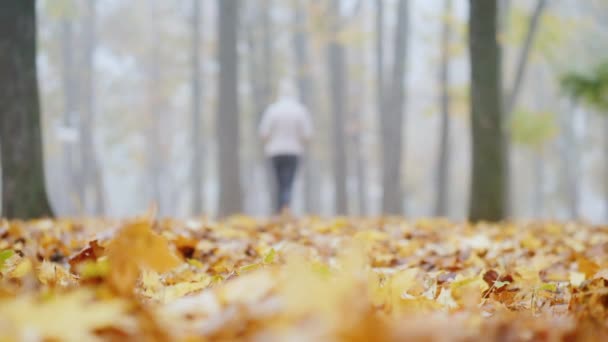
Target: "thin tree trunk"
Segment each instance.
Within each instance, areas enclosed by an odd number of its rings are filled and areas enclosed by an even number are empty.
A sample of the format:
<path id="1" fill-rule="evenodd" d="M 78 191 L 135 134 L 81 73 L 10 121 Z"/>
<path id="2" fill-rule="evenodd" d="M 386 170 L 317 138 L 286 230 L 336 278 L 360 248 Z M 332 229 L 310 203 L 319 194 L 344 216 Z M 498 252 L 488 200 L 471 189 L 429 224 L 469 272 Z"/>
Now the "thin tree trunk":
<path id="1" fill-rule="evenodd" d="M 218 140 L 219 170 L 218 169 L 220 187 L 218 205 L 218 215 L 222 217 L 231 214 L 240 213 L 242 209 L 242 197 L 240 179 L 239 141 L 239 113 L 238 78 L 238 56 L 237 52 L 238 32 L 239 0 L 218 0 L 217 5 L 219 10 L 218 25 L 218 40 L 219 44 L 218 59 L 219 66 L 218 89 L 219 97 L 217 119 L 216 118 Z"/>
<path id="2" fill-rule="evenodd" d="M 203 149 L 201 142 L 202 129 L 201 120 L 201 92 L 200 61 L 201 28 L 200 21 L 200 0 L 192 0 L 191 36 L 191 107 L 191 144 L 193 153 L 192 158 L 191 174 L 192 198 L 192 215 L 198 215 L 202 214 L 203 208 Z"/>
<path id="3" fill-rule="evenodd" d="M 547 4 L 547 0 L 538 0 L 531 17 L 524 43 L 519 56 L 516 68 L 516 73 L 513 85 L 507 94 L 504 112 L 504 122 L 505 132 L 504 136 L 505 140 L 504 145 L 505 151 L 503 155 L 505 159 L 503 163 L 505 179 L 505 204 L 508 215 L 513 215 L 513 210 L 511 200 L 511 194 L 514 184 L 513 175 L 511 171 L 511 156 L 512 144 L 508 130 L 509 124 L 515 108 L 520 91 L 524 82 L 525 74 L 539 26 L 541 17 Z"/>
<path id="4" fill-rule="evenodd" d="M 534 215 L 537 219 L 543 219 L 544 201 L 544 178 L 544 152 L 541 146 L 540 150 L 534 150 L 534 159 L 533 163 L 534 167 L 534 176 L 535 180 L 533 201 Z"/>
<path id="5" fill-rule="evenodd" d="M 295 59 L 297 66 L 297 82 L 301 101 L 307 107 L 313 118 L 316 116 L 316 102 L 313 95 L 313 84 L 311 75 L 312 71 L 312 67 L 310 63 L 310 55 L 308 37 L 306 29 L 306 21 L 305 14 L 302 8 L 303 4 L 302 1 L 296 1 L 294 5 L 294 24 L 293 43 Z M 305 158 L 304 173 L 304 181 L 305 211 L 310 214 L 318 212 L 317 206 L 320 201 L 317 168 L 318 161 L 314 153 L 314 149 L 310 148 Z"/>
<path id="6" fill-rule="evenodd" d="M 351 109 L 354 113 L 353 121 L 355 125 L 355 128 L 353 134 L 353 148 L 354 166 L 356 175 L 358 200 L 358 213 L 363 216 L 368 214 L 368 200 L 369 196 L 368 192 L 367 169 L 367 163 L 365 163 L 365 151 L 363 139 L 365 133 L 363 113 L 364 111 L 362 104 L 364 97 L 362 93 L 363 89 L 359 89 L 356 93 L 352 94 L 353 98 L 352 102 L 356 107 Z M 364 49 L 362 48 L 354 51 L 354 57 L 358 60 L 355 66 L 355 69 L 363 69 L 365 64 L 364 55 Z"/>
<path id="7" fill-rule="evenodd" d="M 449 54 L 450 34 L 451 27 L 448 19 L 452 11 L 452 0 L 444 0 L 444 19 L 441 37 L 441 57 L 439 77 L 439 82 L 440 94 L 439 101 L 441 113 L 440 139 L 436 179 L 436 187 L 435 216 L 447 216 L 449 212 L 448 204 L 449 202 L 449 189 L 450 159 L 449 143 L 450 137 L 450 100 L 449 89 L 450 77 L 449 70 L 450 58 Z"/>
<path id="8" fill-rule="evenodd" d="M 94 57 L 96 42 L 95 25 L 96 27 L 96 4 L 95 0 L 87 0 L 85 4 L 85 15 L 83 18 L 83 26 L 84 30 L 82 39 L 83 43 L 83 50 L 82 87 L 82 107 L 80 125 L 81 149 L 81 169 L 83 181 L 83 191 L 82 199 L 84 208 L 92 210 L 95 215 L 101 215 L 105 212 L 104 191 L 100 167 L 94 146 L 95 128 L 94 122 L 95 112 L 94 100 L 95 86 L 94 76 L 95 72 L 94 67 Z M 92 199 L 93 204 L 89 206 L 89 198 Z M 91 190 L 92 196 L 89 195 L 87 190 Z"/>
<path id="9" fill-rule="evenodd" d="M 375 65 L 376 69 L 376 89 L 377 115 L 378 118 L 382 118 L 384 111 L 384 86 L 385 88 L 384 79 L 384 0 L 376 0 L 376 12 L 375 25 L 376 35 L 375 39 L 376 47 Z"/>
<path id="10" fill-rule="evenodd" d="M 253 109 L 252 136 L 258 138 L 258 127 L 265 109 L 272 101 L 272 90 L 274 86 L 273 70 L 274 66 L 274 56 L 272 46 L 273 37 L 272 22 L 270 14 L 271 4 L 266 0 L 248 2 L 249 20 L 245 29 L 245 33 L 249 49 L 248 58 L 249 80 L 251 84 L 251 92 Z M 253 174 L 251 179 L 256 179 L 261 170 L 263 181 L 266 185 L 268 202 L 271 207 L 271 213 L 277 206 L 276 183 L 273 171 L 263 152 L 263 144 L 256 144 L 251 157 L 251 170 Z M 261 191 L 261 189 L 255 189 L 253 181 L 250 185 L 252 191 Z M 254 196 L 258 196 L 257 192 Z"/>
<path id="11" fill-rule="evenodd" d="M 469 216 L 470 221 L 488 220 L 493 221 L 503 220 L 505 214 L 504 201 L 504 152 L 502 135 L 501 94 L 501 62 L 500 49 L 497 40 L 497 23 L 498 9 L 496 0 L 470 0 L 469 29 L 469 40 L 471 72 L 471 116 L 472 138 L 472 171 Z"/>
<path id="12" fill-rule="evenodd" d="M 273 42 L 273 32 L 271 12 L 273 4 L 272 0 L 263 0 L 261 3 L 261 11 L 262 43 L 262 68 L 263 94 L 266 106 L 271 101 L 275 82 L 274 69 L 277 65 L 274 65 L 274 55 L 272 46 Z M 258 121 L 261 121 L 262 112 L 260 110 L 259 115 Z"/>
<path id="13" fill-rule="evenodd" d="M 72 20 L 69 18 L 63 18 L 61 22 L 62 68 L 62 81 L 64 106 L 63 117 L 63 125 L 70 133 L 74 128 L 74 117 L 77 111 L 76 78 L 74 72 L 75 68 L 74 47 L 74 33 Z M 78 185 L 74 159 L 75 155 L 74 147 L 75 141 L 68 137 L 64 137 L 62 151 L 64 182 L 64 195 L 62 198 L 65 202 L 65 209 L 69 215 L 73 215 L 81 211 L 81 194 L 77 193 Z"/>
<path id="14" fill-rule="evenodd" d="M 243 4 L 243 9 L 246 13 L 246 21 L 242 26 L 243 34 L 247 44 L 248 50 L 246 56 L 247 70 L 248 80 L 250 88 L 250 108 L 251 131 L 252 141 L 257 143 L 250 147 L 246 163 L 251 174 L 249 179 L 253 180 L 246 183 L 248 197 L 254 197 L 252 211 L 257 211 L 265 207 L 259 204 L 260 201 L 255 201 L 256 194 L 266 193 L 266 202 L 272 206 L 274 195 L 274 182 L 267 184 L 268 178 L 264 176 L 260 183 L 258 177 L 261 169 L 265 173 L 266 164 L 261 164 L 263 151 L 262 145 L 258 138 L 258 130 L 260 113 L 264 110 L 264 105 L 262 95 L 262 88 L 259 81 L 260 75 L 260 55 L 258 27 L 258 10 L 257 1 L 252 0 Z"/>
<path id="15" fill-rule="evenodd" d="M 547 0 L 538 0 L 532 14 L 525 38 L 524 44 L 520 53 L 517 64 L 516 75 L 506 101 L 506 105 L 505 112 L 509 120 L 517 103 L 517 100 L 523 84 L 527 67 L 539 26 L 541 17 L 547 4 Z"/>
<path id="16" fill-rule="evenodd" d="M 391 85 L 387 92 L 387 96 L 381 117 L 381 124 L 383 140 L 383 175 L 382 179 L 383 187 L 382 209 L 385 214 L 396 215 L 403 214 L 403 194 L 401 182 L 402 178 L 403 138 L 403 130 L 405 90 L 405 72 L 409 32 L 409 0 L 398 0 L 397 23 L 395 34 L 394 55 Z"/>
<path id="17" fill-rule="evenodd" d="M 26 219 L 52 215 L 46 194 L 44 176 L 44 161 L 42 147 L 42 138 L 40 124 L 41 118 L 38 91 L 36 61 L 36 9 L 34 0 L 0 1 L 0 76 L 0 135 L 0 155 L 2 159 L 2 213 L 3 217 Z"/>
<path id="18" fill-rule="evenodd" d="M 164 102 L 160 88 L 161 84 L 160 55 L 160 44 L 155 41 L 160 35 L 159 29 L 154 22 L 158 11 L 158 5 L 157 0 L 148 0 L 150 13 L 149 16 L 150 24 L 152 28 L 150 33 L 155 39 L 149 42 L 148 58 L 146 67 L 147 81 L 148 111 L 151 118 L 148 123 L 146 135 L 147 163 L 147 174 L 149 190 L 149 199 L 156 204 L 159 215 L 164 215 L 165 208 L 162 198 L 161 181 L 162 183 L 162 159 L 164 155 L 163 145 L 161 141 L 161 119 Z"/>
<path id="19" fill-rule="evenodd" d="M 340 6 L 340 0 L 332 0 L 330 4 L 330 16 L 332 16 L 332 21 L 330 30 L 330 40 L 327 48 L 328 70 L 330 81 L 330 93 L 332 97 L 332 120 L 333 162 L 333 166 L 335 193 L 335 206 L 336 214 L 345 216 L 348 212 L 348 207 L 346 183 L 347 179 L 346 166 L 345 125 L 345 104 L 346 84 L 345 80 L 346 74 L 345 69 L 346 58 L 343 45 L 338 39 L 338 33 L 341 31 L 339 10 Z"/>
<path id="20" fill-rule="evenodd" d="M 262 30 L 261 41 L 262 50 L 261 59 L 261 73 L 263 106 L 258 113 L 258 118 L 257 123 L 261 122 L 264 108 L 272 102 L 273 89 L 275 88 L 275 82 L 274 69 L 276 68 L 272 44 L 274 40 L 271 12 L 273 4 L 273 0 L 262 0 L 260 7 L 260 21 Z M 274 173 L 270 163 L 265 161 L 265 157 L 260 144 L 258 159 L 264 167 L 266 181 L 271 191 L 271 198 L 272 208 L 276 208 L 278 204 L 277 196 L 274 196 L 277 190 Z"/>
<path id="21" fill-rule="evenodd" d="M 357 183 L 358 205 L 359 215 L 365 216 L 368 212 L 368 203 L 367 178 L 366 165 L 363 153 L 362 131 L 363 132 L 361 120 L 361 114 L 360 112 L 356 114 L 358 118 L 357 130 L 354 134 L 353 141 L 356 177 Z"/>
<path id="22" fill-rule="evenodd" d="M 561 137 L 559 146 L 561 163 L 561 181 L 567 209 L 569 213 L 569 218 L 574 219 L 578 219 L 578 208 L 577 199 L 578 195 L 576 189 L 576 174 L 574 162 L 575 162 L 576 146 L 574 130 L 574 126 L 576 111 L 577 110 L 573 102 L 569 108 L 561 113 L 560 118 Z"/>

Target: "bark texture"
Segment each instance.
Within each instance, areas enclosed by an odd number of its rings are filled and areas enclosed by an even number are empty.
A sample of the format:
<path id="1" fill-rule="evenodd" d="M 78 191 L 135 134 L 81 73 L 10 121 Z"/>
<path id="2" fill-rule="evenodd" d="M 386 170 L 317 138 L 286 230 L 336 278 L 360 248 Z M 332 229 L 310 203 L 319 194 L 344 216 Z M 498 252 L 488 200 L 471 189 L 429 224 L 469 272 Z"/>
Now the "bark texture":
<path id="1" fill-rule="evenodd" d="M 344 215 L 348 214 L 348 204 L 346 183 L 347 179 L 346 167 L 347 163 L 346 155 L 345 138 L 346 92 L 346 84 L 345 80 L 346 74 L 346 59 L 344 47 L 338 39 L 338 35 L 341 29 L 340 21 L 340 0 L 331 0 L 329 14 L 332 18 L 330 32 L 329 43 L 327 47 L 328 71 L 330 82 L 330 86 L 332 117 L 332 125 L 333 165 L 333 169 L 335 192 L 335 210 L 337 215 Z"/>
<path id="2" fill-rule="evenodd" d="M 440 58 L 439 87 L 440 91 L 439 102 L 439 107 L 441 112 L 440 133 L 440 140 L 437 166 L 436 183 L 435 216 L 447 216 L 449 212 L 448 204 L 449 202 L 449 191 L 450 157 L 449 145 L 450 135 L 450 97 L 449 93 L 450 75 L 450 57 L 449 53 L 450 35 L 451 28 L 449 20 L 452 10 L 452 0 L 444 0 L 444 18 L 441 35 Z"/>
<path id="3" fill-rule="evenodd" d="M 192 0 L 191 37 L 191 134 L 192 160 L 191 171 L 192 193 L 191 203 L 193 216 L 202 214 L 203 210 L 203 147 L 201 141 L 202 130 L 201 119 L 201 93 L 202 87 L 200 73 L 200 47 L 201 43 L 200 0 Z"/>
<path id="4" fill-rule="evenodd" d="M 36 55 L 36 9 L 34 0 L 22 0 L 18 1 L 0 1 L 0 142 L 2 166 L 2 213 L 3 217 L 26 219 L 52 215 L 45 189 L 41 128 L 40 127 L 40 109 L 37 82 Z"/>
<path id="5" fill-rule="evenodd" d="M 501 111 L 501 55 L 499 45 L 497 41 L 497 25 L 498 9 L 496 0 L 470 0 L 469 29 L 469 41 L 471 72 L 471 117 L 472 139 L 472 170 L 469 215 L 471 221 L 485 220 L 490 221 L 499 221 L 504 219 L 505 211 L 504 193 L 505 187 L 504 170 L 503 125 Z"/>
<path id="6" fill-rule="evenodd" d="M 397 12 L 397 23 L 394 37 L 393 66 L 390 77 L 390 86 L 383 88 L 381 95 L 384 101 L 380 118 L 381 122 L 382 146 L 382 183 L 383 187 L 382 208 L 383 213 L 391 215 L 403 215 L 402 164 L 404 147 L 403 142 L 403 132 L 405 93 L 405 73 L 409 32 L 409 0 L 399 0 Z"/>
<path id="7" fill-rule="evenodd" d="M 219 96 L 216 133 L 218 140 L 218 148 L 219 168 L 218 173 L 220 186 L 218 216 L 225 216 L 242 212 L 242 194 L 240 178 L 239 138 L 240 138 L 239 119 L 238 72 L 238 55 L 237 51 L 239 14 L 239 0 L 218 0 L 217 5 L 219 10 L 218 25 L 218 38 L 219 46 L 218 57 L 219 67 L 218 88 Z"/>

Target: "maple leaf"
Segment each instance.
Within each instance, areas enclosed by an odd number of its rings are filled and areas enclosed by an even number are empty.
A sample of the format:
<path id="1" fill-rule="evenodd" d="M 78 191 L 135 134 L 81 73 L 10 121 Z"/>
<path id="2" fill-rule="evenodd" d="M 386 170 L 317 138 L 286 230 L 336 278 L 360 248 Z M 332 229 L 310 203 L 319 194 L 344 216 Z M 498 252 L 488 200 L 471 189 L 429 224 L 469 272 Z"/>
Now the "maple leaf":
<path id="1" fill-rule="evenodd" d="M 114 239 L 109 242 L 105 250 L 110 266 L 110 271 L 108 276 L 108 280 L 111 286 L 119 293 L 124 295 L 132 293 L 142 269 L 150 269 L 159 272 L 165 272 L 179 265 L 181 261 L 172 251 L 169 247 L 167 240 L 160 235 L 152 231 L 150 219 L 140 219 L 127 224 L 119 231 Z"/>

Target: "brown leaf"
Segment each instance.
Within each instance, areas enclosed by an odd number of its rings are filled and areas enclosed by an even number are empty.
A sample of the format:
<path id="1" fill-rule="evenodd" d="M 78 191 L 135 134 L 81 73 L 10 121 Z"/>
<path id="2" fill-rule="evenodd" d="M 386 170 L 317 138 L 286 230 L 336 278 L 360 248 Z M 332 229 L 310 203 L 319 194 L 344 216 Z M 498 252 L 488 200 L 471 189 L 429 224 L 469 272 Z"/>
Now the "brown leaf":
<path id="1" fill-rule="evenodd" d="M 104 249 L 103 247 L 99 246 L 97 240 L 93 240 L 89 242 L 88 246 L 83 249 L 69 259 L 69 263 L 71 267 L 72 272 L 76 271 L 76 266 L 81 263 L 87 261 L 96 261 L 99 257 L 103 255 Z"/>

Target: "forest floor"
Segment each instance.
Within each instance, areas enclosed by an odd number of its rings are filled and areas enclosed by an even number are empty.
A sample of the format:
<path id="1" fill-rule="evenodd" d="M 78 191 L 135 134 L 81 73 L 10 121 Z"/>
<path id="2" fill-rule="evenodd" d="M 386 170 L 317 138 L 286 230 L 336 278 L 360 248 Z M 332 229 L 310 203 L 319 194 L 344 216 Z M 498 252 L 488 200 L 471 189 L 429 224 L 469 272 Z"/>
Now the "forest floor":
<path id="1" fill-rule="evenodd" d="M 65 341 L 110 340 L 161 340 L 350 341 L 472 341 L 547 341 L 608 340 L 608 227 L 570 223 L 542 222 L 490 224 L 459 224 L 437 219 L 408 221 L 398 218 L 314 218 L 261 220 L 238 215 L 219 222 L 204 219 L 183 221 L 171 219 L 154 220 L 151 215 L 120 222 L 100 219 L 70 220 L 0 221 L 0 340 L 60 340 Z"/>

